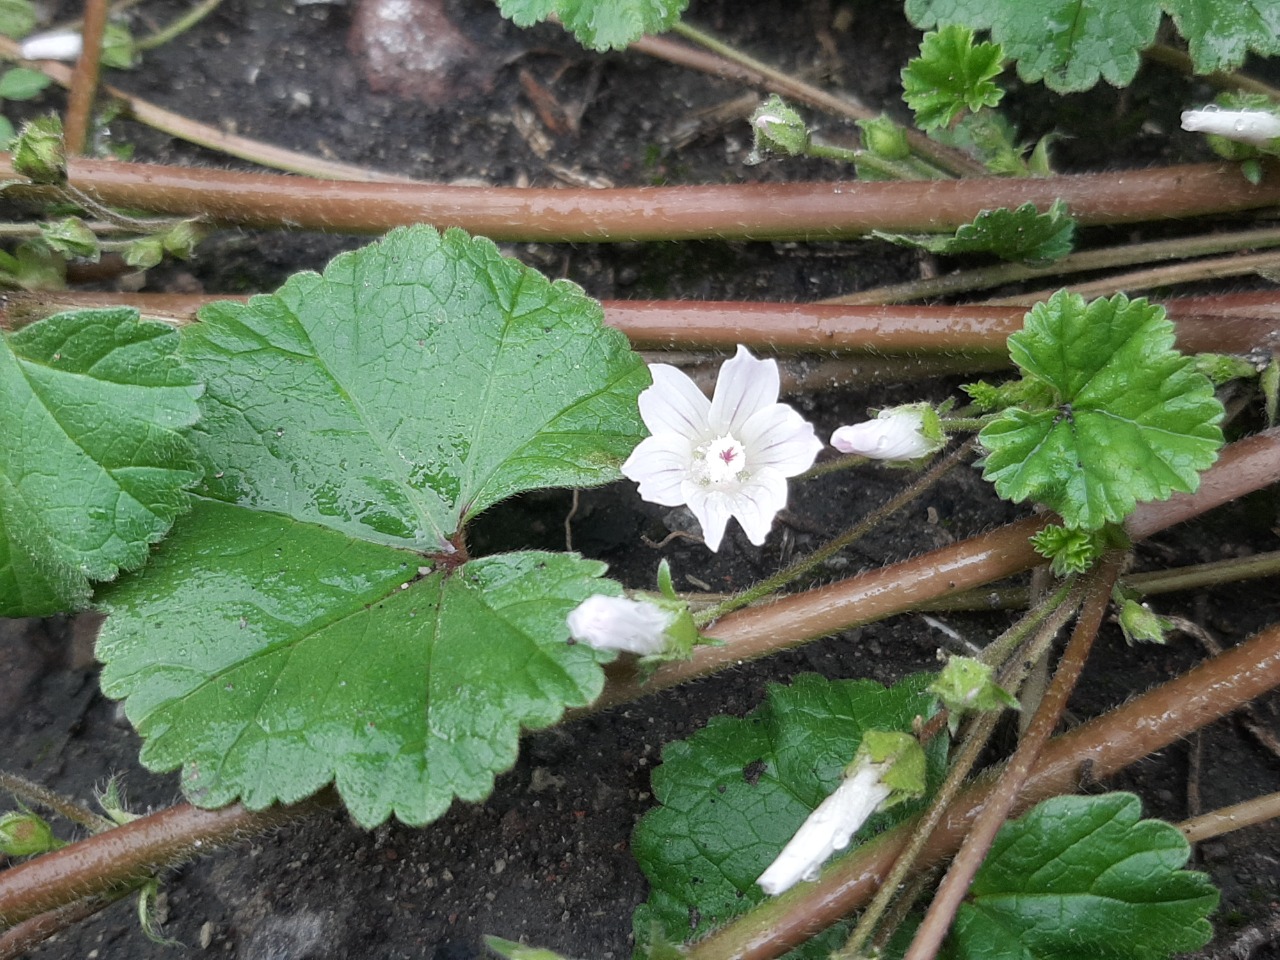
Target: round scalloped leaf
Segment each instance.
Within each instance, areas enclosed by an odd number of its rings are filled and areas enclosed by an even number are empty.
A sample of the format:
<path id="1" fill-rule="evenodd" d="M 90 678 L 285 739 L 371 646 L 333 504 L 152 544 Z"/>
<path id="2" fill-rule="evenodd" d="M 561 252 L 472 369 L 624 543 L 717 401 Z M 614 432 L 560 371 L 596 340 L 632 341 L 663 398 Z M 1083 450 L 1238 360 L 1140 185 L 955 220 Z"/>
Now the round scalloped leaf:
<path id="1" fill-rule="evenodd" d="M 110 614 L 98 643 L 105 694 L 127 698 L 127 715 L 145 741 L 141 759 L 157 772 L 183 767 L 183 789 L 195 803 L 215 808 L 239 798 L 251 809 L 298 801 L 333 781 L 355 820 L 370 828 L 393 814 L 406 823 L 423 824 L 442 814 L 453 799 L 482 800 L 492 789 L 493 776 L 515 763 L 520 729 L 542 728 L 558 720 L 566 707 L 586 705 L 600 693 L 607 654 L 568 643 L 567 614 L 591 593 L 620 593 L 615 583 L 599 579 L 606 566 L 573 555 L 526 552 L 473 560 L 453 569 L 427 570 L 419 553 L 351 539 L 322 527 L 200 499 L 142 576 L 128 577 L 108 589 L 102 605 Z"/>
<path id="2" fill-rule="evenodd" d="M 193 435 L 207 468 L 205 493 L 213 498 L 320 524 L 361 539 L 433 552 L 485 507 L 530 488 L 596 485 L 618 478 L 618 466 L 645 434 L 635 400 L 649 381 L 647 369 L 620 332 L 603 326 L 602 308 L 570 282 L 551 282 L 517 261 L 502 257 L 490 241 L 420 226 L 393 231 L 382 241 L 336 258 L 323 274 L 296 274 L 275 295 L 254 297 L 248 304 L 217 303 L 201 311 L 202 323 L 184 330 L 183 355 L 207 386 L 202 427 Z"/>
<path id="3" fill-rule="evenodd" d="M 1174 491 L 1191 492 L 1198 487 L 1199 473 L 1213 464 L 1224 439 L 1218 425 L 1224 413 L 1209 379 L 1195 370 L 1194 361 L 1173 349 L 1174 331 L 1162 308 L 1143 299 L 1130 301 L 1121 294 L 1086 304 L 1081 296 L 1061 291 L 1029 311 L 1023 330 L 1009 337 L 1010 353 L 1026 379 L 1050 390 L 1053 404 L 1045 409 L 1009 408 L 980 431 L 979 440 L 987 451 L 983 473 L 1001 496 L 1016 502 L 1035 498 L 1060 514 L 1067 528 L 1093 530 L 1124 519 L 1139 501 L 1166 500 Z"/>
<path id="4" fill-rule="evenodd" d="M 108 580 L 145 562 L 150 545 L 163 537 L 176 516 L 188 508 L 186 489 L 200 479 L 200 469 L 181 431 L 196 420 L 201 387 L 177 359 L 178 333 L 162 323 L 140 322 L 134 309 L 79 310 L 54 316 L 0 338 L 0 520 L 0 616 L 34 616 L 81 608 L 89 602 L 91 580 Z"/>

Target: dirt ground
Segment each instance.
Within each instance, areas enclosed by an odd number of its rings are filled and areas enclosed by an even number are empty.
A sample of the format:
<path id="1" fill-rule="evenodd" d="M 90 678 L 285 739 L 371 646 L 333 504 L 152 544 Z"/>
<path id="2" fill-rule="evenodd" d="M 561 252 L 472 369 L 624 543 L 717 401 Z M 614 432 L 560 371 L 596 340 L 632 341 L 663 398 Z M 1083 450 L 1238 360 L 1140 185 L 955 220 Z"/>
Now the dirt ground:
<path id="1" fill-rule="evenodd" d="M 484 956 L 483 933 L 524 940 L 588 960 L 630 956 L 631 911 L 647 894 L 629 850 L 631 827 L 650 807 L 649 776 L 666 742 L 687 737 L 716 713 L 744 714 L 760 703 L 765 686 L 807 671 L 888 681 L 933 666 L 942 635 L 919 616 L 903 616 L 526 738 L 519 761 L 482 805 L 459 804 L 425 830 L 391 824 L 366 833 L 337 812 L 252 840 L 171 872 L 164 885 L 165 933 L 183 946 L 157 946 L 143 938 L 128 906 L 119 904 L 34 951 L 37 958 L 171 958 L 189 950 L 247 960 L 336 960 L 340 958 L 460 960 Z M 816 163 L 745 164 L 751 141 L 743 119 L 718 120 L 713 112 L 743 90 L 633 53 L 590 55 L 552 26 L 521 32 L 502 20 L 488 0 L 362 0 L 345 3 L 226 1 L 208 20 L 112 82 L 171 110 L 280 145 L 416 177 L 507 185 L 695 183 L 841 176 L 839 169 Z M 176 777 L 151 775 L 137 765 L 138 743 L 116 705 L 102 698 L 75 623 L 0 621 L 0 730 L 5 768 L 82 799 L 111 775 L 122 775 L 133 809 L 143 812 L 178 800 Z M 917 276 L 923 264 L 912 252 L 873 244 L 510 245 L 505 251 L 554 276 L 569 276 L 594 296 L 804 300 Z M 649 587 L 659 555 L 669 557 L 681 588 L 696 579 L 726 590 L 759 579 L 884 500 L 904 481 L 898 473 L 869 467 L 802 485 L 764 549 L 732 534 L 718 556 L 680 539 L 659 551 L 643 544 L 681 521 L 638 500 L 630 483 L 585 493 L 574 520 L 574 548 L 605 560 L 624 583 Z M 919 41 L 891 2 L 695 0 L 689 18 L 785 69 L 899 112 L 897 73 Z M 1012 81 L 1011 114 L 1027 141 L 1057 129 L 1059 168 L 1070 171 L 1204 157 L 1196 141 L 1177 132 L 1177 111 L 1207 90 L 1149 67 L 1134 87 L 1053 99 Z M 1140 792 L 1149 815 L 1181 820 L 1196 789 L 1204 811 L 1280 788 L 1280 763 L 1229 719 L 1141 763 L 1106 786 Z M 360 238 L 229 232 L 207 240 L 195 262 L 153 271 L 147 288 L 232 293 L 271 290 L 297 268 L 321 268 L 334 253 L 365 242 Z M 961 471 L 881 531 L 829 564 L 827 579 L 919 553 L 1015 517 L 970 471 Z M 1273 823 L 1204 843 L 1195 855 L 1223 891 L 1215 948 L 1280 911 L 1280 826 Z M 1137 563 L 1146 570 L 1276 549 L 1277 498 L 1270 490 L 1140 546 Z M 1180 636 L 1166 647 L 1128 647 L 1109 626 L 1071 709 L 1075 719 L 1091 716 L 1188 667 L 1203 655 L 1195 640 Z M 1280 592 L 1273 581 L 1170 596 L 1157 609 L 1193 619 L 1227 646 L 1280 617 Z M 475 553 L 509 544 L 562 548 L 569 494 L 530 495 L 496 508 L 474 531 Z M 796 400 L 823 436 L 875 406 L 948 394 L 951 382 L 852 390 Z M 221 166 L 229 161 L 130 124 L 114 122 L 108 136 L 135 145 L 137 159 Z M 956 615 L 941 619 L 980 643 L 1001 630 L 1001 617 Z M 186 5 L 152 0 L 133 12 L 136 33 L 173 19 Z M 1280 693 L 1257 704 L 1263 722 L 1280 731 Z M 849 137 L 846 125 L 819 117 L 825 137 Z M 1140 235 L 1098 232 L 1085 236 L 1090 244 Z M 1253 956 L 1280 957 L 1275 945 Z"/>

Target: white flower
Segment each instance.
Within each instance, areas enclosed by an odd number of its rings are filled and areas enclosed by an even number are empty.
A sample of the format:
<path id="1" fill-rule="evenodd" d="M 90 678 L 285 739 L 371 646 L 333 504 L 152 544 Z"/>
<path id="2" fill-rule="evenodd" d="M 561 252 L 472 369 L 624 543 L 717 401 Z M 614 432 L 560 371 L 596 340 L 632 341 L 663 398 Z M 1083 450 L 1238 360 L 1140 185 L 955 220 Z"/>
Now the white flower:
<path id="1" fill-rule="evenodd" d="M 1280 117 L 1266 110 L 1227 110 L 1210 105 L 1198 110 L 1185 111 L 1180 115 L 1183 130 L 1212 134 L 1236 141 L 1265 146 L 1272 140 L 1280 136 Z"/>
<path id="2" fill-rule="evenodd" d="M 81 54 L 83 45 L 82 34 L 71 31 L 58 31 L 33 35 L 23 40 L 20 46 L 20 56 L 26 60 L 48 60 L 77 61 Z"/>
<path id="3" fill-rule="evenodd" d="M 687 505 L 699 521 L 707 547 L 717 551 L 730 516 L 737 518 L 752 544 L 763 545 L 776 513 L 787 504 L 787 479 L 809 468 L 822 446 L 811 427 L 791 406 L 777 402 L 780 385 L 776 361 L 756 359 L 740 344 L 735 357 L 722 365 L 712 401 L 706 398 L 687 375 L 667 364 L 650 364 L 654 383 L 639 396 L 639 410 L 652 435 L 641 442 L 621 468 L 624 475 L 638 483 L 642 499 L 667 506 Z"/>
<path id="4" fill-rule="evenodd" d="M 650 603 L 612 596 L 594 595 L 583 602 L 568 615 L 567 621 L 572 639 L 597 649 L 629 652 L 644 656 L 663 652 L 667 645 L 666 629 L 675 619 L 675 614 Z"/>
<path id="5" fill-rule="evenodd" d="M 852 836 L 890 795 L 893 790 L 879 780 L 887 764 L 862 763 L 808 817 L 772 864 L 763 872 L 756 882 L 768 895 L 777 896 L 801 881 L 815 879 L 822 864 L 836 851 L 846 848 Z"/>
<path id="6" fill-rule="evenodd" d="M 876 419 L 838 428 L 831 437 L 831 445 L 841 452 L 879 460 L 900 461 L 913 460 L 934 452 L 943 446 L 943 438 L 937 416 L 927 404 L 914 404 L 881 410 Z"/>

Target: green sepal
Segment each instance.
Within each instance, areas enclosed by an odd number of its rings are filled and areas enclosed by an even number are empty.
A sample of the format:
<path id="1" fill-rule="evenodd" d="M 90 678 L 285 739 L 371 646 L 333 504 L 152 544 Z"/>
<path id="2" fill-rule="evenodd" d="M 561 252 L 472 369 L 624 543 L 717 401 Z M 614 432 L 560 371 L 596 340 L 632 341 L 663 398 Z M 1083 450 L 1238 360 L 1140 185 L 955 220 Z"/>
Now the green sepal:
<path id="1" fill-rule="evenodd" d="M 949 726 L 954 734 L 964 713 L 973 711 L 980 712 L 1010 708 L 1021 709 L 1017 699 L 995 681 L 993 667 L 975 658 L 960 656 L 952 656 L 929 687 L 929 691 L 936 694 L 949 711 Z"/>
<path id="2" fill-rule="evenodd" d="M 89 260 L 93 262 L 98 262 L 100 250 L 97 237 L 79 217 L 71 216 L 59 220 L 45 221 L 40 224 L 41 233 L 44 240 L 54 251 L 65 256 Z"/>
<path id="3" fill-rule="evenodd" d="M 911 152 L 906 129 L 886 115 L 882 114 L 872 119 L 857 120 L 856 125 L 862 130 L 863 148 L 877 158 L 893 161 L 902 161 L 907 159 Z"/>
<path id="4" fill-rule="evenodd" d="M 1173 627 L 1173 623 L 1166 618 L 1160 616 L 1135 599 L 1120 599 L 1121 606 L 1118 621 L 1127 642 L 1132 645 L 1136 642 L 1148 642 L 1162 644 L 1167 642 L 1166 632 Z"/>
<path id="5" fill-rule="evenodd" d="M 23 857 L 39 855 L 64 846 L 54 835 L 50 824 L 39 816 L 27 810 L 8 812 L 0 816 L 0 854 L 11 857 Z"/>
<path id="6" fill-rule="evenodd" d="M 194 220 L 183 220 L 161 235 L 159 239 L 164 251 L 183 260 L 190 260 L 195 253 L 195 248 L 209 233 L 210 229 L 207 225 Z"/>
<path id="7" fill-rule="evenodd" d="M 49 115 L 30 120 L 24 123 L 12 148 L 12 164 L 15 171 L 35 184 L 61 184 L 66 182 L 66 159 L 61 120 L 57 115 Z"/>
<path id="8" fill-rule="evenodd" d="M 138 56 L 134 40 L 127 27 L 120 23 L 112 22 L 107 24 L 103 34 L 101 60 L 103 66 L 116 69 L 131 69 L 137 62 Z"/>
<path id="9" fill-rule="evenodd" d="M 1210 379 L 1215 386 L 1220 386 L 1232 380 L 1241 379 L 1251 379 L 1258 376 L 1258 371 L 1254 364 L 1242 357 L 1229 354 L 1201 353 L 1194 356 L 1195 369 Z"/>
<path id="10" fill-rule="evenodd" d="M 809 137 L 807 126 L 799 113 L 776 94 L 772 95 L 753 112 L 750 121 L 754 136 L 754 148 L 757 153 L 768 152 L 794 157 L 804 155 L 808 149 Z"/>
<path id="11" fill-rule="evenodd" d="M 884 767 L 879 776 L 880 782 L 894 791 L 876 809 L 882 811 L 908 800 L 919 798 L 926 791 L 927 759 L 923 747 L 913 735 L 904 732 L 872 729 L 865 732 L 853 761 L 846 769 L 846 776 L 851 776 L 859 768 L 872 764 Z"/>

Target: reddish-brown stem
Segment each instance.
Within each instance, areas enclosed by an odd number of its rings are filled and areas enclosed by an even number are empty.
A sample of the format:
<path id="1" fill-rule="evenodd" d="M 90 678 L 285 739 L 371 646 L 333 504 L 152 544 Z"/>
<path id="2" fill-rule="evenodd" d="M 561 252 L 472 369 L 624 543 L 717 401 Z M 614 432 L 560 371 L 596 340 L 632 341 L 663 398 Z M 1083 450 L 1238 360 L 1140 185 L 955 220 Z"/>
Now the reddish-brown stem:
<path id="1" fill-rule="evenodd" d="M 235 804 L 216 810 L 203 810 L 187 804 L 179 804 L 0 872 L 0 926 L 13 925 L 83 898 L 101 895 L 145 877 L 159 869 L 186 861 L 201 853 L 307 815 L 319 808 L 313 802 L 255 812 Z"/>
<path id="2" fill-rule="evenodd" d="M 1177 678 L 1048 743 L 1019 796 L 1015 812 L 1019 812 L 1048 797 L 1076 790 L 1085 765 L 1093 777 L 1104 778 L 1280 685 L 1280 626 L 1274 626 Z M 916 825 L 910 822 L 877 837 L 825 871 L 816 882 L 799 886 L 688 948 L 685 960 L 773 960 L 859 908 L 875 893 Z M 921 855 L 921 868 L 938 863 L 953 852 L 990 795 L 994 777 L 981 777 L 961 795 Z"/>
<path id="3" fill-rule="evenodd" d="M 1043 561 L 1028 541 L 1048 520 L 1032 517 L 905 561 L 868 571 L 837 583 L 793 594 L 777 601 L 731 613 L 703 631 L 722 644 L 697 646 L 690 659 L 663 664 L 644 680 L 629 663 L 611 665 L 609 683 L 591 710 L 631 700 L 817 638 L 909 610 L 912 606 L 1018 574 Z M 1132 537 L 1138 540 L 1248 493 L 1280 481 L 1280 427 L 1227 446 L 1216 465 L 1202 475 L 1197 493 L 1176 495 L 1166 502 L 1141 504 L 1125 525 Z"/>
<path id="4" fill-rule="evenodd" d="M 47 911 L 16 924 L 0 933 L 0 960 L 16 960 L 26 955 L 29 950 L 62 930 L 91 916 L 131 892 L 129 888 L 121 888 L 107 895 L 81 899 L 54 910 Z"/>
<path id="5" fill-rule="evenodd" d="M 1080 676 L 1111 599 L 1111 593 L 1124 561 L 1124 552 L 1114 550 L 1089 575 L 1080 615 L 1051 683 L 1012 756 L 999 775 L 940 885 L 905 955 L 903 960 L 933 960 L 950 928 L 957 911 L 1000 828 L 1009 817 L 1044 746 L 1055 729 Z"/>
<path id="6" fill-rule="evenodd" d="M 68 154 L 82 154 L 86 151 L 92 119 L 92 108 L 98 84 L 103 35 L 108 17 L 108 0 L 85 0 L 82 33 L 82 50 L 72 73 L 64 126 L 65 145 Z"/>
<path id="7" fill-rule="evenodd" d="M 705 239 L 816 239 L 858 235 L 873 230 L 909 232 L 951 230 L 973 219 L 980 210 L 1032 203 L 1045 208 L 1060 198 L 1080 224 L 1115 224 L 1240 211 L 1280 204 L 1280 165 L 1266 163 L 1259 185 L 1248 182 L 1235 164 L 1222 163 L 1045 178 L 980 178 L 952 181 L 783 183 L 596 189 L 507 188 L 385 183 L 342 183 L 276 175 L 74 159 L 68 163 L 69 184 L 105 204 L 181 216 L 204 216 L 216 222 L 266 228 L 290 227 L 352 233 L 381 233 L 396 226 L 418 223 L 457 227 L 497 240 L 590 241 Z M 9 195 L 47 196 L 38 188 L 13 186 Z M 1 155 L 0 176 L 12 176 L 9 157 Z"/>
<path id="8" fill-rule="evenodd" d="M 862 306 L 744 302 L 655 301 L 603 301 L 606 322 L 625 333 L 637 349 L 733 349 L 737 344 L 773 351 L 861 352 L 878 355 L 931 354 L 1005 355 L 1007 337 L 1021 328 L 1026 308 L 977 306 Z M 1163 303 L 1177 330 L 1177 344 L 1184 352 L 1246 352 L 1280 347 L 1280 297 L 1273 290 L 1212 296 L 1172 299 Z M 194 295 L 39 292 L 12 291 L 0 305 L 0 329 L 14 329 L 58 311 L 87 306 L 126 305 L 138 307 L 145 316 L 191 323 L 202 306 L 213 301 L 244 298 Z"/>

